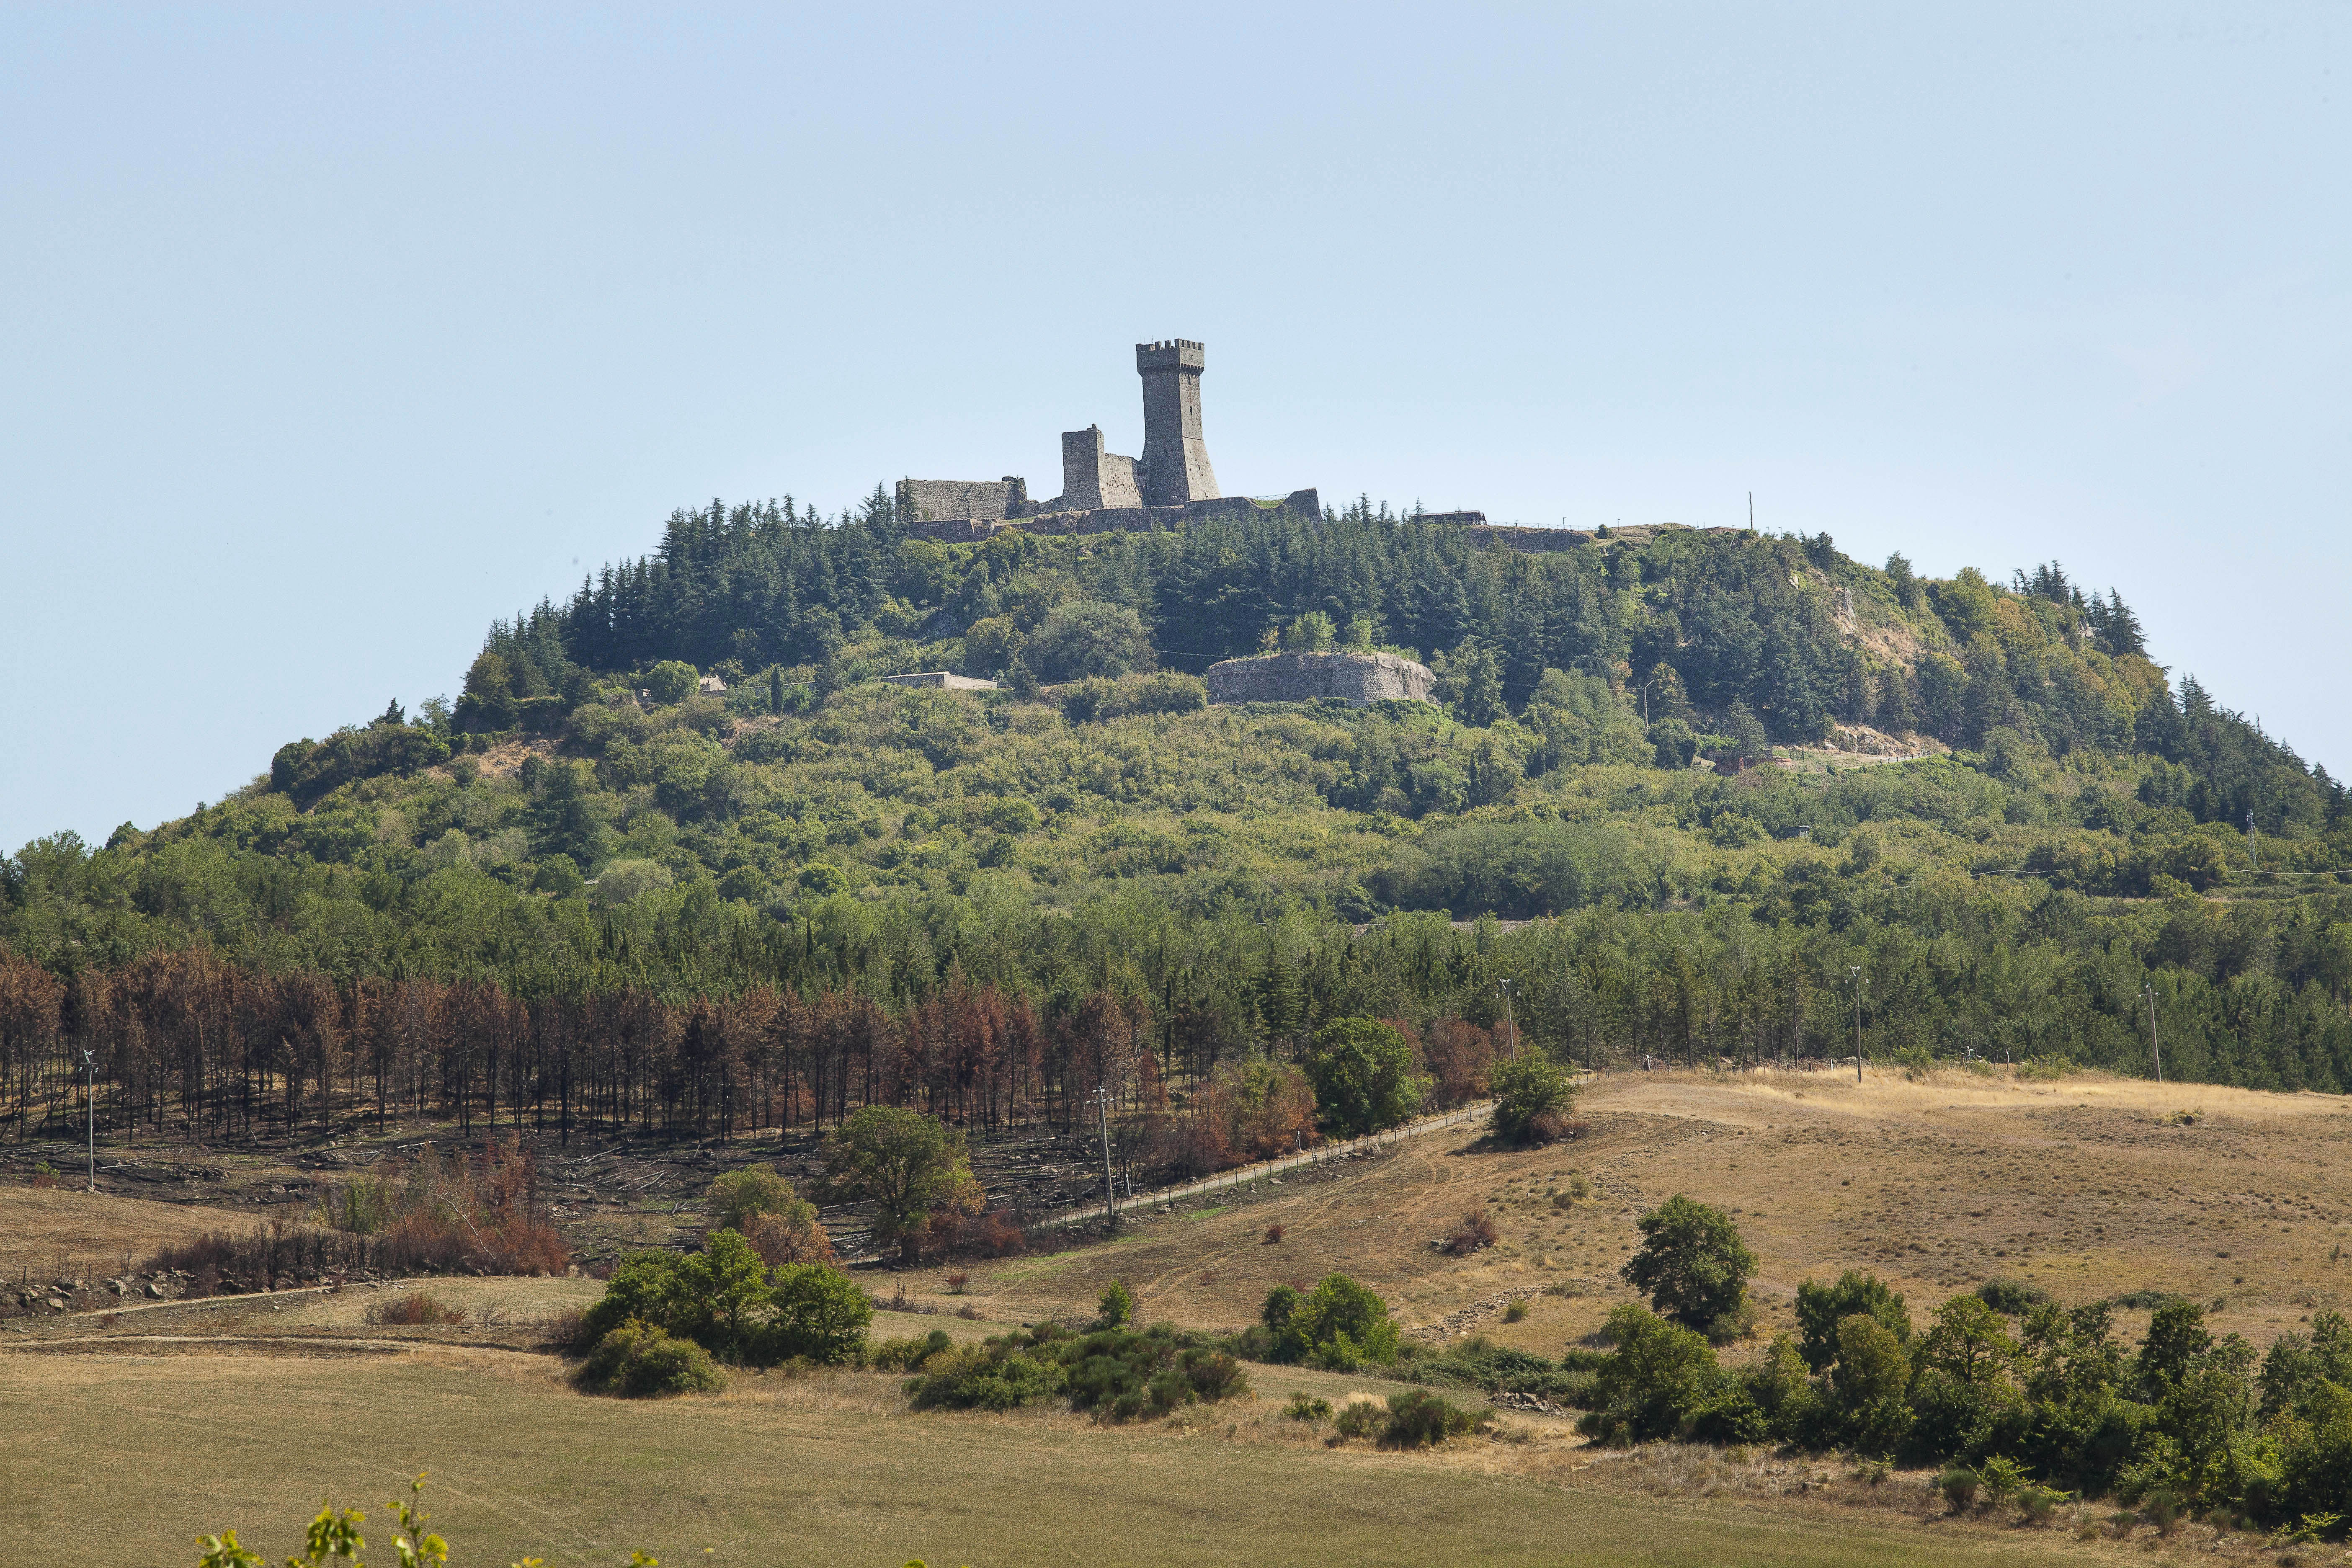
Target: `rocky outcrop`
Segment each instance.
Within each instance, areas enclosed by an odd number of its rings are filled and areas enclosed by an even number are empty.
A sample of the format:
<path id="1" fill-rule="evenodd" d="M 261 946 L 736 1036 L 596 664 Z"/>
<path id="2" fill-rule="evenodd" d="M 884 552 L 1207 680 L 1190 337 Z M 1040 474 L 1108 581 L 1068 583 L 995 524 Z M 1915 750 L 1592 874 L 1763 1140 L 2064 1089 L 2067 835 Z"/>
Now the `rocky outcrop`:
<path id="1" fill-rule="evenodd" d="M 1224 661 L 1211 666 L 1206 674 L 1211 703 L 1302 701 L 1334 699 L 1360 706 L 1386 700 L 1428 700 L 1434 681 L 1431 671 L 1421 664 L 1391 653 L 1287 652 Z"/>

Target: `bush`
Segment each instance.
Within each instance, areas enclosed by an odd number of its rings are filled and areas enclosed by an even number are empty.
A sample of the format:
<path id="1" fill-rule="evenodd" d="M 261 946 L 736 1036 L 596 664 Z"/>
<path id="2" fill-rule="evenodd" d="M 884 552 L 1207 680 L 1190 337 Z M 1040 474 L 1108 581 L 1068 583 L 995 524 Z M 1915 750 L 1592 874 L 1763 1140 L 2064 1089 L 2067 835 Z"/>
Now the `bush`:
<path id="1" fill-rule="evenodd" d="M 1995 1310 L 2012 1317 L 2022 1317 L 2034 1307 L 2050 1305 L 2054 1300 L 2048 1290 L 2037 1286 L 2009 1279 L 1997 1279 L 1979 1283 L 1975 1292 L 1979 1299 Z"/>
<path id="2" fill-rule="evenodd" d="M 1078 1337 L 1047 1325 L 1024 1335 L 995 1336 L 981 1345 L 935 1353 L 923 1363 L 923 1374 L 907 1384 L 915 1408 L 1012 1409 L 1066 1394 L 1072 1407 L 1114 1420 L 1164 1415 L 1185 1404 L 1221 1400 L 1247 1394 L 1248 1384 L 1234 1357 L 1213 1344 L 1162 1325 L 1146 1332 L 1108 1328 Z"/>
<path id="3" fill-rule="evenodd" d="M 1622 1272 L 1628 1281 L 1649 1294 L 1654 1309 L 1683 1326 L 1717 1335 L 1738 1321 L 1745 1301 L 1745 1285 L 1757 1262 L 1742 1241 L 1736 1226 L 1723 1211 L 1677 1194 L 1637 1221 L 1644 1241 Z"/>
<path id="4" fill-rule="evenodd" d="M 744 1228 L 745 1237 L 763 1261 L 772 1266 L 800 1263 L 831 1263 L 835 1257 L 826 1229 L 817 1222 L 815 1205 L 799 1200 L 788 1212 L 755 1214 Z"/>
<path id="5" fill-rule="evenodd" d="M 868 1298 L 839 1271 L 816 1263 L 787 1265 L 775 1269 L 769 1301 L 772 1315 L 754 1331 L 749 1345 L 761 1361 L 805 1360 L 822 1364 L 843 1364 L 856 1361 L 871 1320 L 873 1309 Z"/>
<path id="6" fill-rule="evenodd" d="M 1039 679 L 1050 683 L 1076 680 L 1089 676 L 1116 677 L 1153 668 L 1154 660 L 1147 633 L 1134 609 L 1093 600 L 1072 600 L 1053 607 L 1020 654 Z"/>
<path id="7" fill-rule="evenodd" d="M 1515 1144 L 1547 1144 L 1559 1139 L 1567 1131 L 1567 1112 L 1574 1098 L 1570 1077 L 1539 1049 L 1529 1049 L 1517 1058 L 1495 1063 L 1489 1079 L 1496 1100 L 1493 1124 L 1497 1138 Z"/>
<path id="8" fill-rule="evenodd" d="M 1285 1363 L 1307 1363 L 1350 1372 L 1365 1362 L 1391 1364 L 1398 1355 L 1399 1332 L 1382 1299 L 1344 1274 L 1334 1273 L 1320 1280 L 1312 1292 L 1303 1293 L 1289 1285 L 1277 1286 L 1267 1297 L 1260 1315 L 1268 1337 L 1264 1345 L 1265 1359 Z"/>
<path id="9" fill-rule="evenodd" d="M 1135 1302 L 1132 1292 L 1123 1280 L 1113 1279 L 1098 1296 L 1098 1315 L 1096 1321 L 1097 1327 L 1103 1329 L 1118 1329 L 1129 1323 L 1133 1316 Z"/>
<path id="10" fill-rule="evenodd" d="M 1444 1239 L 1441 1250 L 1448 1256 L 1460 1257 L 1466 1256 L 1496 1242 L 1498 1233 L 1491 1218 L 1483 1208 L 1466 1213 L 1461 1222 Z"/>
<path id="11" fill-rule="evenodd" d="M 1115 680 L 1090 678 L 1062 688 L 1058 695 L 1066 720 L 1073 724 L 1110 720 L 1134 714 L 1177 713 L 1197 710 L 1206 706 L 1206 685 L 1200 678 L 1171 671 L 1146 676 L 1130 676 Z"/>
<path id="12" fill-rule="evenodd" d="M 761 1162 L 723 1173 L 709 1184 L 704 1194 L 711 1211 L 709 1228 L 746 1232 L 750 1219 L 758 1215 L 785 1212 L 801 1201 L 789 1180 L 775 1171 L 772 1165 Z"/>
<path id="13" fill-rule="evenodd" d="M 1292 1395 L 1283 1413 L 1287 1419 L 1302 1422 L 1318 1422 L 1330 1419 L 1333 1408 L 1328 1400 L 1300 1392 Z"/>
<path id="14" fill-rule="evenodd" d="M 639 1252 L 615 1268 L 604 1292 L 582 1316 L 581 1337 L 593 1344 L 623 1322 L 634 1320 L 699 1344 L 717 1354 L 757 1365 L 795 1359 L 835 1364 L 855 1360 L 871 1318 L 872 1303 L 839 1271 L 816 1263 L 790 1264 L 770 1272 L 744 1237 L 730 1229 L 714 1233 L 701 1253 L 680 1256 L 658 1251 Z"/>
<path id="15" fill-rule="evenodd" d="M 426 1292 L 414 1292 L 394 1299 L 371 1301 L 363 1311 L 363 1321 L 373 1326 L 407 1326 L 448 1325 L 461 1323 L 467 1319 L 464 1310 L 446 1306 Z"/>
<path id="16" fill-rule="evenodd" d="M 1385 1432 L 1388 1419 L 1385 1405 L 1368 1395 L 1349 1400 L 1339 1412 L 1335 1424 L 1339 1436 L 1346 1438 L 1377 1437 Z"/>
<path id="17" fill-rule="evenodd" d="M 675 1338 L 658 1328 L 630 1319 L 602 1336 L 577 1375 L 578 1384 L 585 1391 L 630 1397 L 656 1396 L 697 1392 L 714 1392 L 723 1386 L 723 1378 L 709 1352 L 694 1342 Z"/>
<path id="18" fill-rule="evenodd" d="M 1798 1287 L 1795 1308 L 1800 1331 L 1800 1351 L 1807 1366 L 1815 1373 L 1825 1370 L 1837 1358 L 1843 1320 L 1858 1313 L 1868 1316 L 1886 1329 L 1900 1345 L 1908 1343 L 1913 1331 L 1904 1299 L 1870 1273 L 1849 1269 L 1831 1287 L 1806 1280 Z"/>
<path id="19" fill-rule="evenodd" d="M 908 1388 L 913 1408 L 1012 1410 L 1060 1395 L 1065 1386 L 1063 1368 L 1055 1362 L 1031 1354 L 1019 1336 L 992 1338 L 982 1346 L 955 1349 L 927 1360 L 923 1375 L 909 1382 Z"/>
<path id="20" fill-rule="evenodd" d="M 1965 1512 L 1973 1506 L 1981 1485 L 1981 1479 L 1975 1471 L 1964 1466 L 1955 1466 L 1937 1476 L 1933 1484 L 1943 1498 L 1949 1511 L 1954 1514 Z"/>
<path id="21" fill-rule="evenodd" d="M 1184 1404 L 1218 1401 L 1248 1389 L 1237 1362 L 1229 1353 L 1207 1345 L 1182 1345 L 1171 1331 L 1158 1330 L 1144 1334 L 1107 1328 L 1058 1349 L 1067 1371 L 1068 1397 L 1073 1410 L 1095 1410 L 1115 1420 L 1163 1415 Z"/>
<path id="22" fill-rule="evenodd" d="M 1278 1245 L 1284 1238 L 1286 1233 L 1285 1225 L 1278 1223 L 1268 1226 L 1265 1229 L 1263 1239 L 1265 1245 Z"/>
<path id="23" fill-rule="evenodd" d="M 1395 1447 L 1429 1447 L 1478 1430 L 1491 1420 L 1489 1413 L 1467 1411 L 1424 1389 L 1413 1389 L 1388 1397 L 1388 1416 L 1381 1440 L 1384 1446 Z"/>
<path id="24" fill-rule="evenodd" d="M 655 665 L 646 674 L 645 689 L 655 702 L 667 705 L 681 702 L 696 695 L 699 689 L 699 674 L 694 666 L 678 660 L 664 660 Z"/>
<path id="25" fill-rule="evenodd" d="M 877 1342 L 867 1346 L 861 1359 L 864 1365 L 877 1371 L 913 1372 L 920 1370 L 934 1358 L 952 1349 L 952 1340 L 945 1331 L 936 1329 L 921 1339 L 910 1337 Z"/>
<path id="26" fill-rule="evenodd" d="M 1700 1334 L 1670 1322 L 1640 1307 L 1630 1304 L 1612 1310 L 1602 1330 L 1617 1347 L 1600 1369 L 1593 1389 L 1594 1410 L 1580 1422 L 1580 1429 L 1599 1441 L 1619 1445 L 1681 1435 L 1721 1391 L 1722 1376 L 1714 1352 Z"/>

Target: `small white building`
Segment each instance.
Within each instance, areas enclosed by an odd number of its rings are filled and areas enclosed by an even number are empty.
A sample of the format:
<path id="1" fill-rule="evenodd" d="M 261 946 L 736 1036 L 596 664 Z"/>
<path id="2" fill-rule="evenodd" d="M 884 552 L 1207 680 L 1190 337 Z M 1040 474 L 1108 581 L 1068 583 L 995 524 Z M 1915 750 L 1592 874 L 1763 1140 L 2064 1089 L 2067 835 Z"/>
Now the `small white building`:
<path id="1" fill-rule="evenodd" d="M 719 694 L 729 690 L 726 683 L 719 678 L 714 675 L 702 675 L 698 680 L 698 689 L 703 694 Z"/>

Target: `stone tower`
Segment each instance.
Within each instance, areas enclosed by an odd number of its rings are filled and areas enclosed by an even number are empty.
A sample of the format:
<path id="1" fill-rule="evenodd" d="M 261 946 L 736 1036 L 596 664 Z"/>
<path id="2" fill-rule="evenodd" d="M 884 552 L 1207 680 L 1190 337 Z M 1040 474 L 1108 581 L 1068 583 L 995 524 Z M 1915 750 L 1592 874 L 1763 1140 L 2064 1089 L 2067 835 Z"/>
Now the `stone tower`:
<path id="1" fill-rule="evenodd" d="M 1143 383 L 1146 439 L 1138 468 L 1144 505 L 1174 505 L 1218 497 L 1219 493 L 1202 431 L 1200 384 L 1203 364 L 1203 348 L 1198 341 L 1172 340 L 1137 345 L 1137 367 Z"/>

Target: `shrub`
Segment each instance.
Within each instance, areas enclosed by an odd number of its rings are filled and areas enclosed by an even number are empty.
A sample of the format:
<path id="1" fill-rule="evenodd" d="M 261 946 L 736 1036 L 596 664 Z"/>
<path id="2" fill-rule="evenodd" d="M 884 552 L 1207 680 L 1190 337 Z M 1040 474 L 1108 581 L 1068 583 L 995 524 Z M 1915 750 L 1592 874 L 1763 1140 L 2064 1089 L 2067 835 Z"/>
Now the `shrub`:
<path id="1" fill-rule="evenodd" d="M 786 1265 L 775 1270 L 768 1301 L 772 1315 L 756 1329 L 746 1345 L 760 1359 L 770 1363 L 801 1358 L 822 1364 L 841 1364 L 855 1361 L 871 1320 L 873 1307 L 867 1297 L 839 1271 L 817 1263 Z"/>
<path id="2" fill-rule="evenodd" d="M 874 1370 L 909 1372 L 919 1370 L 934 1358 L 952 1349 L 952 1338 L 943 1330 L 934 1330 L 923 1338 L 909 1337 L 876 1342 L 867 1346 L 861 1359 L 864 1365 Z"/>
<path id="3" fill-rule="evenodd" d="M 1504 1311 L 1504 1321 L 1507 1323 L 1517 1323 L 1524 1321 L 1529 1313 L 1529 1307 L 1525 1300 L 1513 1300 Z"/>
<path id="4" fill-rule="evenodd" d="M 1339 1412 L 1335 1423 L 1339 1436 L 1347 1438 L 1376 1437 L 1385 1433 L 1388 1417 L 1385 1405 L 1367 1395 L 1349 1400 Z"/>
<path id="5" fill-rule="evenodd" d="M 1071 1406 L 1114 1421 L 1165 1414 L 1187 1403 L 1217 1401 L 1248 1393 L 1248 1384 L 1234 1357 L 1212 1344 L 1163 1325 L 1143 1333 L 1123 1329 L 1102 1329 L 1079 1337 L 1047 1325 L 1024 1335 L 999 1336 L 977 1346 L 938 1352 L 924 1363 L 924 1374 L 907 1384 L 915 1407 L 1010 1409 L 1066 1394 Z"/>
<path id="6" fill-rule="evenodd" d="M 1965 1512 L 1974 1505 L 1981 1484 L 1980 1479 L 1975 1471 L 1964 1466 L 1957 1466 L 1946 1470 L 1936 1478 L 1934 1485 L 1943 1498 L 1949 1511 L 1954 1514 Z"/>
<path id="7" fill-rule="evenodd" d="M 667 705 L 681 702 L 695 695 L 699 688 L 699 673 L 693 665 L 677 660 L 665 660 L 656 664 L 646 674 L 645 689 L 654 702 Z"/>
<path id="8" fill-rule="evenodd" d="M 748 1232 L 748 1222 L 756 1215 L 784 1213 L 802 1203 L 789 1180 L 762 1162 L 723 1173 L 709 1184 L 704 1194 L 711 1209 L 709 1228 Z"/>
<path id="9" fill-rule="evenodd" d="M 969 1287 L 970 1277 L 968 1272 L 955 1271 L 946 1275 L 945 1283 L 948 1292 L 951 1295 L 963 1295 Z"/>
<path id="10" fill-rule="evenodd" d="M 1327 1399 L 1298 1392 L 1292 1395 L 1283 1413 L 1287 1419 L 1302 1422 L 1318 1422 L 1329 1419 L 1332 1415 L 1332 1406 Z"/>
<path id="11" fill-rule="evenodd" d="M 1067 1372 L 1068 1396 L 1073 1410 L 1095 1410 L 1115 1420 L 1163 1415 L 1185 1403 L 1218 1401 L 1248 1389 L 1236 1361 L 1227 1352 L 1204 1345 L 1183 1346 L 1167 1331 L 1139 1333 L 1108 1328 L 1059 1349 Z"/>
<path id="12" fill-rule="evenodd" d="M 1384 1446 L 1398 1447 L 1428 1447 L 1478 1430 L 1492 1419 L 1488 1413 L 1467 1411 L 1424 1389 L 1413 1389 L 1388 1397 L 1388 1415 L 1381 1439 Z"/>
<path id="13" fill-rule="evenodd" d="M 2024 1521 L 2039 1527 L 2046 1527 L 2052 1523 L 2058 1507 L 2069 1500 L 2071 1494 L 2038 1485 L 2025 1487 L 2019 1494 L 2017 1499 Z"/>
<path id="14" fill-rule="evenodd" d="M 815 1206 L 799 1199 L 787 1212 L 754 1214 L 744 1227 L 745 1237 L 764 1262 L 772 1266 L 803 1263 L 830 1263 L 835 1256 L 825 1228 L 817 1222 Z"/>
<path id="15" fill-rule="evenodd" d="M 1568 1112 L 1574 1092 L 1570 1076 L 1539 1049 L 1529 1049 L 1517 1058 L 1499 1061 L 1491 1068 L 1490 1080 L 1496 1100 L 1493 1124 L 1496 1137 L 1514 1144 L 1546 1144 L 1566 1134 Z"/>
<path id="16" fill-rule="evenodd" d="M 1977 1468 L 1984 1493 L 1990 1505 L 1997 1510 L 2004 1507 L 2028 1485 L 2029 1479 L 2022 1468 L 2005 1457 L 1994 1456 L 1984 1460 Z"/>
<path id="17" fill-rule="evenodd" d="M 1798 1285 L 1795 1308 L 1800 1331 L 1800 1352 L 1807 1366 L 1816 1373 L 1826 1369 L 1838 1356 L 1843 1322 L 1856 1313 L 1867 1315 L 1886 1329 L 1900 1345 L 1908 1342 L 1913 1331 L 1904 1298 L 1870 1273 L 1849 1269 L 1831 1287 L 1806 1280 Z"/>
<path id="18" fill-rule="evenodd" d="M 627 1397 L 656 1396 L 697 1392 L 716 1392 L 724 1381 L 708 1352 L 692 1342 L 673 1337 L 657 1328 L 632 1319 L 603 1334 L 576 1377 L 583 1390 Z"/>
<path id="19" fill-rule="evenodd" d="M 1039 679 L 1049 683 L 1074 680 L 1089 676 L 1117 677 L 1153 668 L 1154 660 L 1148 635 L 1134 609 L 1083 598 L 1055 605 L 1019 654 Z"/>
<path id="20" fill-rule="evenodd" d="M 1281 1242 L 1286 1233 L 1285 1226 L 1276 1222 L 1266 1226 L 1264 1236 L 1264 1244 L 1274 1245 Z"/>
<path id="21" fill-rule="evenodd" d="M 1021 1336 L 992 1338 L 981 1346 L 951 1350 L 926 1360 L 922 1376 L 910 1381 L 907 1387 L 914 1408 L 1012 1410 L 1061 1394 L 1065 1382 L 1063 1369 L 1056 1362 L 1031 1354 Z"/>
<path id="22" fill-rule="evenodd" d="M 1267 1297 L 1260 1315 L 1268 1337 L 1264 1347 L 1267 1360 L 1287 1363 L 1308 1363 L 1350 1372 L 1366 1361 L 1389 1364 L 1397 1359 L 1399 1334 L 1382 1299 L 1344 1274 L 1333 1273 L 1318 1282 L 1312 1292 L 1303 1293 L 1289 1285 L 1277 1286 Z"/>
<path id="23" fill-rule="evenodd" d="M 1098 1329 L 1119 1329 L 1132 1320 L 1135 1304 L 1133 1294 L 1124 1281 L 1114 1278 L 1098 1296 L 1098 1314 L 1095 1323 Z"/>
<path id="24" fill-rule="evenodd" d="M 871 1319 L 872 1304 L 845 1276 L 826 1266 L 812 1263 L 784 1265 L 771 1274 L 742 1236 L 724 1229 L 712 1236 L 703 1252 L 682 1256 L 650 1250 L 631 1256 L 615 1269 L 603 1296 L 582 1315 L 582 1338 L 593 1344 L 621 1323 L 634 1320 L 694 1342 L 718 1354 L 759 1365 L 797 1358 L 833 1364 L 854 1359 Z"/>
<path id="25" fill-rule="evenodd" d="M 1623 1279 L 1648 1293 L 1655 1310 L 1685 1327 L 1715 1334 L 1737 1321 L 1744 1303 L 1746 1281 L 1753 1273 L 1757 1261 L 1743 1243 L 1733 1222 L 1723 1211 L 1677 1194 L 1637 1221 L 1644 1242 L 1622 1270 Z"/>
<path id="26" fill-rule="evenodd" d="M 2012 1317 L 2021 1317 L 2035 1307 L 2053 1304 L 2053 1299 L 2046 1289 L 2025 1282 L 2005 1279 L 1997 1279 L 1983 1282 L 1975 1289 L 1977 1297 L 1995 1310 Z"/>
<path id="27" fill-rule="evenodd" d="M 1716 1356 L 1700 1334 L 1666 1321 L 1640 1307 L 1629 1304 L 1612 1310 L 1602 1330 L 1617 1347 L 1601 1367 L 1592 1390 L 1595 1409 L 1580 1422 L 1580 1429 L 1601 1441 L 1618 1445 L 1679 1435 L 1717 1396 L 1723 1382 Z"/>
<path id="28" fill-rule="evenodd" d="M 467 1316 L 463 1310 L 446 1306 L 426 1292 L 413 1292 L 394 1299 L 371 1301 L 362 1313 L 363 1321 L 372 1326 L 407 1326 L 462 1324 Z"/>
<path id="29" fill-rule="evenodd" d="M 1463 1257 L 1493 1244 L 1497 1240 L 1498 1232 L 1491 1218 L 1483 1208 L 1466 1213 L 1457 1226 L 1445 1238 L 1440 1249 L 1449 1256 Z"/>

